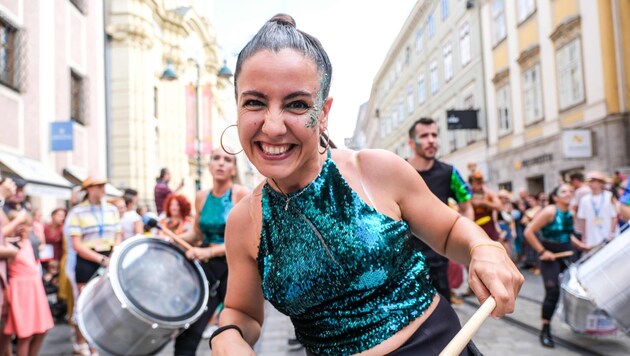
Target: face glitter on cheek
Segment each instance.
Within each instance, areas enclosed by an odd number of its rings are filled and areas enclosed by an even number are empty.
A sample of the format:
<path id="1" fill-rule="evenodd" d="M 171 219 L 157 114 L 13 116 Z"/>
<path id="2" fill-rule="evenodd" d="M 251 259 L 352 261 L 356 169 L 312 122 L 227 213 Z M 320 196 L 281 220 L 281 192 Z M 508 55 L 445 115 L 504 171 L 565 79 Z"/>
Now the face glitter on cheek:
<path id="1" fill-rule="evenodd" d="M 320 87 L 317 98 L 316 102 L 313 108 L 314 109 L 309 117 L 305 126 L 307 128 L 315 128 L 316 124 L 319 122 L 319 118 L 320 114 L 323 110 L 324 102 L 323 88 L 327 86 L 328 81 L 327 80 L 327 76 L 328 75 L 324 74 L 320 83 Z"/>

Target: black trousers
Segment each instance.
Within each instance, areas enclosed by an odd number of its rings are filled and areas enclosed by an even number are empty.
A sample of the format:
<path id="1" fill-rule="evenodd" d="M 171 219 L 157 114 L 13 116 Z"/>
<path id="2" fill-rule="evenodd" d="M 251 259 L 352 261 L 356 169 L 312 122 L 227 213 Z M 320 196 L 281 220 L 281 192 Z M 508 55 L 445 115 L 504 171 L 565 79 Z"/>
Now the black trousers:
<path id="1" fill-rule="evenodd" d="M 202 337 L 203 332 L 217 307 L 224 301 L 226 293 L 228 272 L 227 262 L 225 257 L 212 258 L 206 263 L 200 263 L 203 269 L 209 284 L 209 290 L 210 294 L 207 305 L 207 309 L 198 320 L 193 323 L 190 327 L 182 332 L 175 340 L 174 356 L 191 356 L 196 354 L 196 350 Z"/>
<path id="2" fill-rule="evenodd" d="M 547 320 L 551 320 L 559 300 L 560 294 L 560 285 L 559 276 L 566 268 L 570 260 L 564 258 L 553 261 L 540 261 L 540 268 L 545 290 L 545 297 L 542 306 L 542 319 Z M 571 243 L 555 243 L 543 240 L 541 242 L 545 249 L 555 253 L 572 250 L 572 246 Z"/>

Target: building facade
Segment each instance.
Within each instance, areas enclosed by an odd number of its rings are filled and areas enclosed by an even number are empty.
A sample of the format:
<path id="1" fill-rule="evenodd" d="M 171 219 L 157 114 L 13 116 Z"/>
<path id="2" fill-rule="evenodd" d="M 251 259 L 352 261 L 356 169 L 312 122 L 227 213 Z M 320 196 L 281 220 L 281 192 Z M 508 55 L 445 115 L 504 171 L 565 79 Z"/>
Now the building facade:
<path id="1" fill-rule="evenodd" d="M 106 4 L 107 66 L 109 73 L 109 105 L 111 133 L 110 172 L 115 185 L 137 189 L 144 204 L 153 207 L 153 188 L 160 169 L 166 166 L 171 172 L 171 189 L 184 180 L 183 194 L 192 199 L 197 188 L 207 188 L 211 181 L 208 169 L 208 158 L 213 147 L 218 147 L 221 131 L 236 118 L 229 118 L 226 106 L 233 105 L 233 98 L 228 103 L 224 91 L 234 92 L 228 75 L 218 76 L 223 64 L 213 27 L 210 20 L 212 1 L 176 0 L 107 0 Z"/>
<path id="2" fill-rule="evenodd" d="M 11 0 L 0 0 L 0 126 L 0 170 L 4 176 L 20 177 L 28 182 L 25 190 L 34 207 L 39 207 L 46 214 L 70 198 L 72 185 L 90 172 L 105 172 L 106 164 L 103 27 L 103 8 L 100 2 L 73 0 L 43 1 Z M 63 176 L 70 177 L 73 182 L 67 180 Z"/>
<path id="3" fill-rule="evenodd" d="M 630 80 L 630 2 L 615 0 L 555 0 L 551 1 L 521 0 L 516 1 L 486 0 L 481 2 L 486 83 L 488 100 L 488 142 L 491 159 L 489 167 L 491 180 L 499 186 L 516 190 L 527 188 L 531 194 L 550 190 L 572 172 L 596 169 L 612 174 L 616 170 L 622 170 L 630 166 L 630 130 L 629 126 Z"/>
<path id="4" fill-rule="evenodd" d="M 404 157 L 410 157 L 408 130 L 414 121 L 422 117 L 431 117 L 438 122 L 440 141 L 440 158 L 453 164 L 463 173 L 469 160 L 477 162 L 480 168 L 485 169 L 486 155 L 486 118 L 480 18 L 479 8 L 470 2 L 453 0 L 422 0 L 417 2 L 395 41 L 374 80 L 370 98 L 367 104 L 366 121 L 355 133 L 356 141 L 365 142 L 365 147 L 375 147 L 388 149 Z M 468 130 L 447 130 L 447 110 L 476 110 L 478 129 Z"/>

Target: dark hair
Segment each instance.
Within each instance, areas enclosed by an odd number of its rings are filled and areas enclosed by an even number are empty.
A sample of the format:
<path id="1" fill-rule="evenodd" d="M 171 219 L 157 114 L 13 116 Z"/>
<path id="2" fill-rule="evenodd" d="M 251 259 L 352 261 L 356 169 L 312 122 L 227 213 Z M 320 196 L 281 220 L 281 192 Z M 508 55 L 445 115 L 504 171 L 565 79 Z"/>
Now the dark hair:
<path id="1" fill-rule="evenodd" d="M 168 168 L 165 167 L 160 170 L 160 174 L 158 178 L 158 180 L 162 180 L 166 174 L 170 173 L 169 172 Z"/>
<path id="2" fill-rule="evenodd" d="M 296 22 L 292 17 L 286 14 L 277 14 L 264 24 L 256 34 L 245 46 L 238 55 L 234 77 L 235 95 L 237 92 L 237 80 L 239 76 L 243 62 L 260 51 L 269 50 L 276 53 L 284 49 L 291 49 L 295 50 L 314 61 L 322 77 L 321 88 L 320 88 L 323 100 L 328 97 L 332 75 L 332 66 L 328 56 L 318 39 L 296 28 Z"/>
<path id="3" fill-rule="evenodd" d="M 126 188 L 124 191 L 124 195 L 127 196 L 131 196 L 133 197 L 138 196 L 138 191 L 134 189 L 130 188 Z"/>
<path id="4" fill-rule="evenodd" d="M 59 211 L 63 211 L 67 216 L 67 211 L 66 209 L 62 207 L 57 207 L 59 208 L 56 208 L 52 211 L 50 215 L 51 217 L 57 213 Z"/>
<path id="5" fill-rule="evenodd" d="M 570 181 L 575 180 L 577 180 L 581 182 L 584 182 L 585 178 L 584 179 L 584 174 L 580 172 L 571 173 L 569 177 Z"/>
<path id="6" fill-rule="evenodd" d="M 436 124 L 436 122 L 434 119 L 426 117 L 422 117 L 414 122 L 411 126 L 408 131 L 409 138 L 414 138 L 415 134 L 416 126 L 420 124 L 421 125 L 429 125 Z"/>
<path id="7" fill-rule="evenodd" d="M 166 199 L 163 206 L 163 210 L 167 217 L 171 217 L 169 208 L 171 201 L 176 200 L 178 203 L 180 208 L 180 212 L 183 217 L 189 216 L 191 211 L 191 205 L 185 196 L 177 194 L 169 194 Z"/>
<path id="8" fill-rule="evenodd" d="M 562 183 L 554 188 L 548 196 L 548 200 L 549 204 L 555 204 L 556 202 L 555 198 L 553 197 L 557 196 L 560 188 L 565 185 L 570 185 L 567 183 Z"/>

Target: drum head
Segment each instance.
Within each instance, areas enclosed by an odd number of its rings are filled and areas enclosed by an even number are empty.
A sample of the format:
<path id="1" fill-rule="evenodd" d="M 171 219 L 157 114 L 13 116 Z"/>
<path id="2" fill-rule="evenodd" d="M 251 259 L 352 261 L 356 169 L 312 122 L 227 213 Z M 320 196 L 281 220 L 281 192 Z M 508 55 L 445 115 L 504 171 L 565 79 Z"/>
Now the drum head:
<path id="1" fill-rule="evenodd" d="M 150 238 L 143 238 L 128 242 L 120 252 L 116 262 L 115 271 L 116 278 L 131 307 L 146 315 L 153 320 L 170 322 L 189 319 L 204 307 L 204 295 L 205 279 L 194 264 L 185 257 L 183 251 L 162 240 Z"/>

